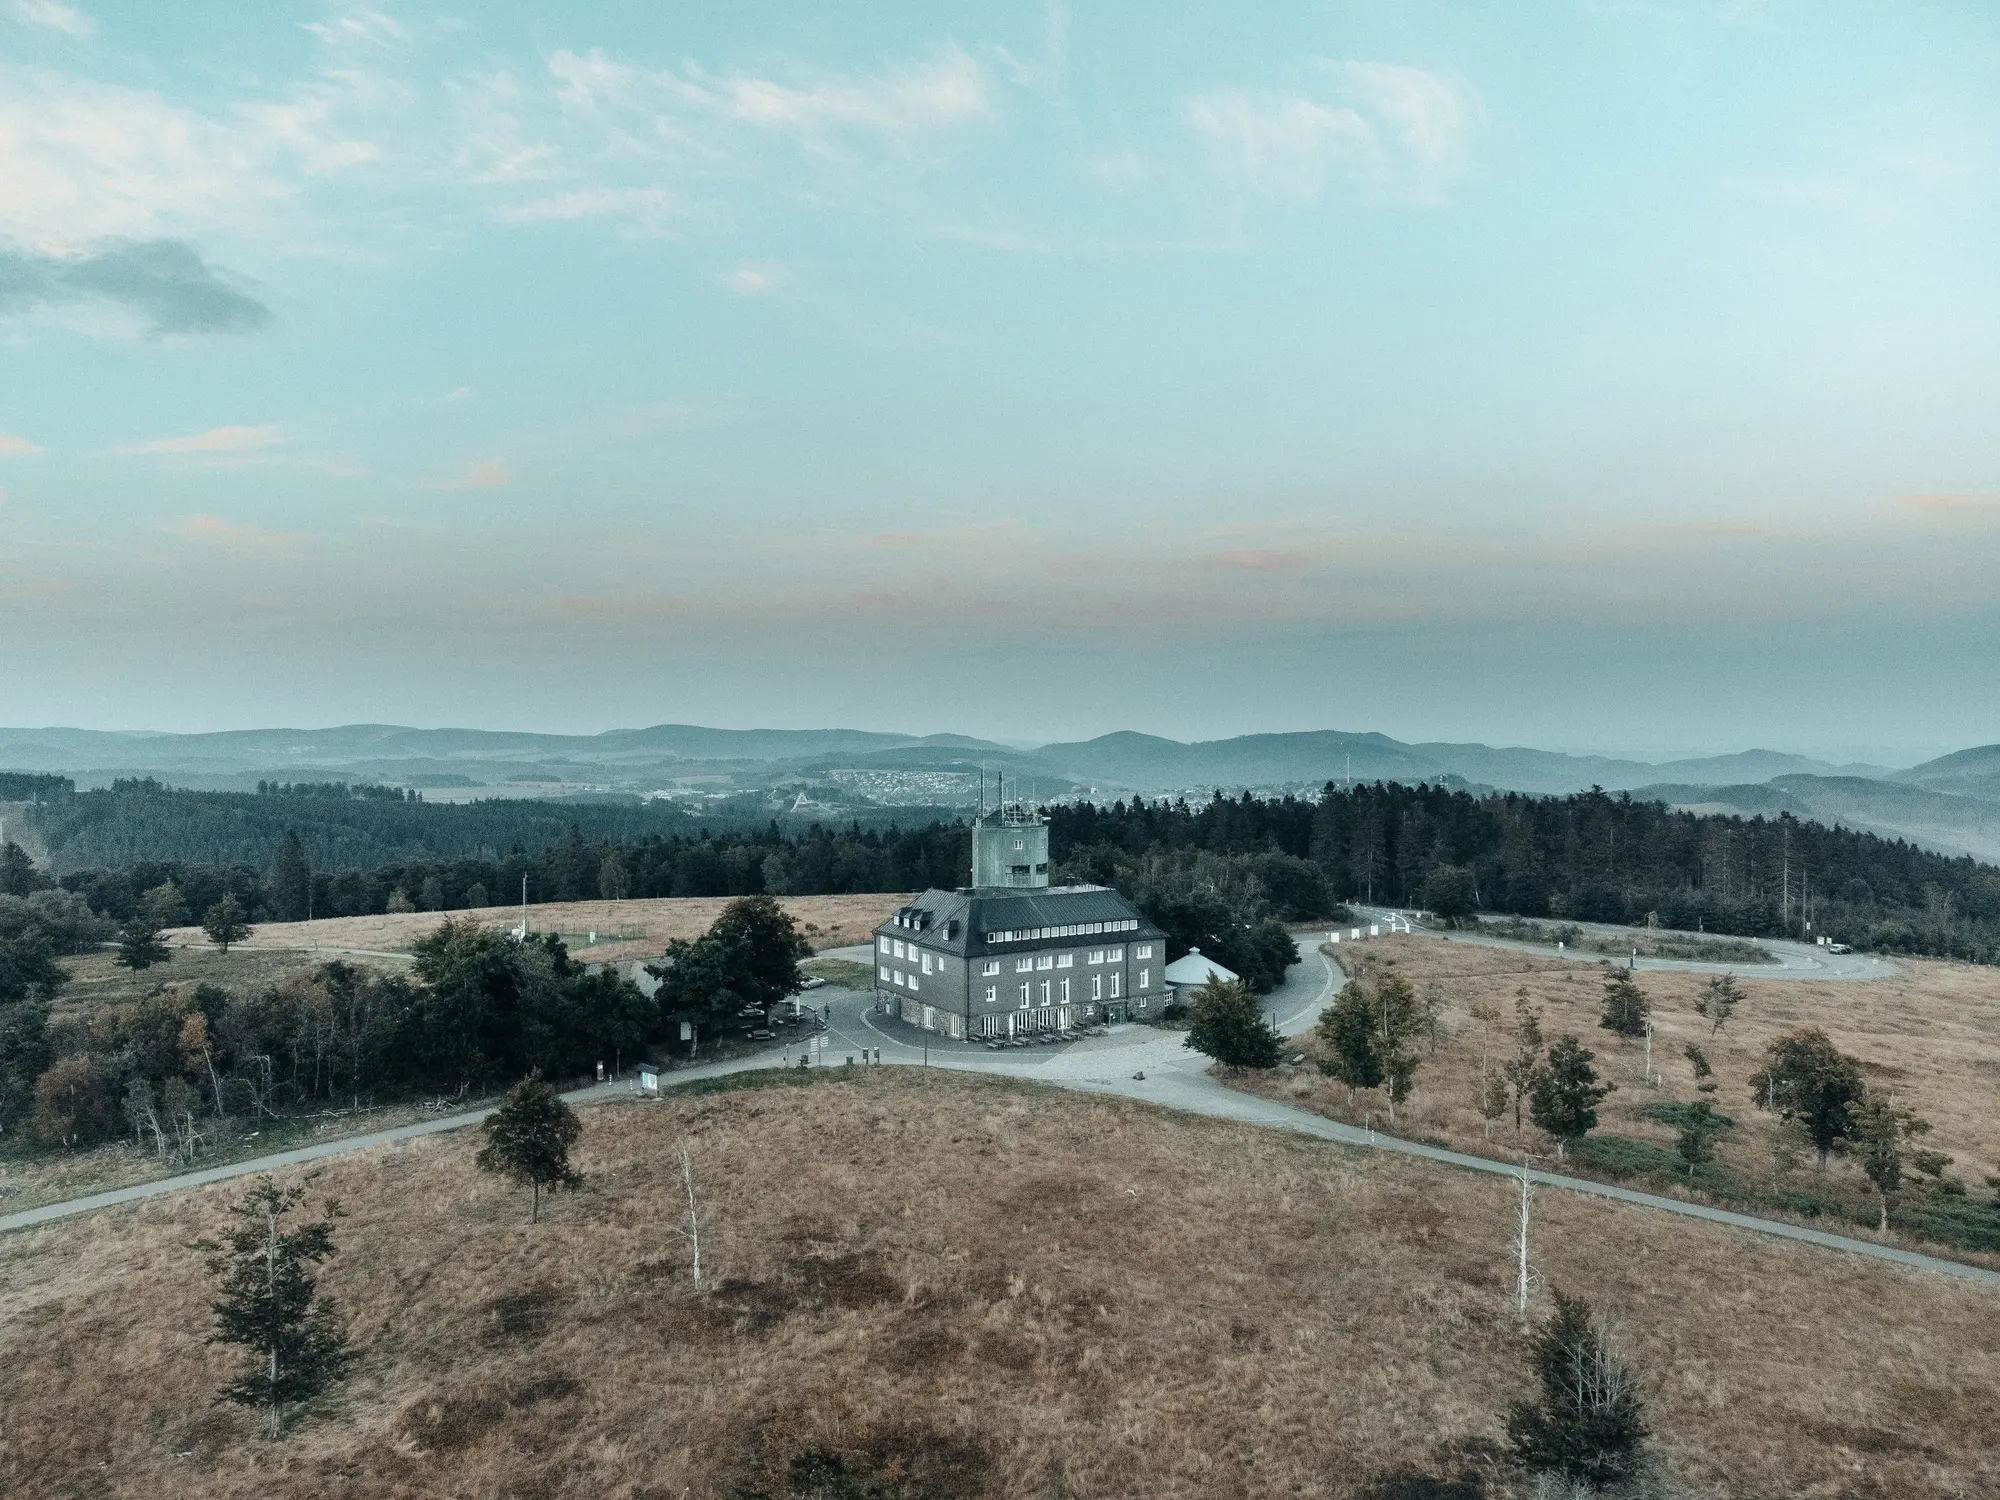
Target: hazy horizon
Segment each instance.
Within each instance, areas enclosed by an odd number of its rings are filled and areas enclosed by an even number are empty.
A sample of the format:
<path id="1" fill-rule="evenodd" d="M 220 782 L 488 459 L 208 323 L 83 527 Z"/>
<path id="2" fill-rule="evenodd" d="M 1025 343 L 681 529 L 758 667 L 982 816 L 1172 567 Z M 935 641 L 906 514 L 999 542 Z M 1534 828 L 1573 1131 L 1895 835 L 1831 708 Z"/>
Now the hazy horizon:
<path id="1" fill-rule="evenodd" d="M 1403 738 L 1678 755 L 1755 747 L 1893 764 L 2000 739 L 2000 446 L 2000 12 L 1985 6 L 1576 0 L 1527 12 L 1464 4 L 1101 11 L 1029 4 L 837 14 L 791 0 L 669 15 L 631 2 L 458 15 L 432 6 L 0 3 L 0 722 L 183 729 L 365 721 L 594 731 L 613 724 L 928 726 L 1000 740 L 1080 739 L 1122 727 L 1188 740 L 1346 724 Z"/>
<path id="2" fill-rule="evenodd" d="M 1027 738 L 979 735 L 953 726 L 914 728 L 896 722 L 763 722 L 728 724 L 656 719 L 579 728 L 547 727 L 516 723 L 412 723 L 375 718 L 306 723 L 228 724 L 201 729 L 161 729 L 155 726 L 63 724 L 0 724 L 0 733 L 73 730 L 114 734 L 149 735 L 288 731 L 308 733 L 371 725 L 433 731 L 464 730 L 479 732 L 587 736 L 644 729 L 668 722 L 729 731 L 823 731 L 848 730 L 913 737 L 952 735 L 981 739 L 1026 752 L 1052 744 L 1077 742 L 1123 731 L 1191 742 L 1189 736 L 1176 736 L 1125 724 L 1111 725 L 1086 734 Z M 1366 726 L 1318 724 L 1284 729 L 1251 729 L 1195 736 L 1191 740 L 1226 740 L 1250 735 L 1326 731 L 1351 734 L 1379 733 L 1404 743 L 1485 744 L 1497 749 L 1530 749 L 1584 757 L 1593 756 L 1649 763 L 1721 757 L 1750 752 L 1790 754 L 1836 764 L 1867 764 L 1899 770 L 1973 745 L 1926 746 L 1916 752 L 1880 746 L 1803 746 L 1765 742 L 1677 747 L 1547 743 L 1499 740 L 1471 732 L 1421 736 Z M 0 749 L 0 769 L 6 769 L 4 749 Z"/>

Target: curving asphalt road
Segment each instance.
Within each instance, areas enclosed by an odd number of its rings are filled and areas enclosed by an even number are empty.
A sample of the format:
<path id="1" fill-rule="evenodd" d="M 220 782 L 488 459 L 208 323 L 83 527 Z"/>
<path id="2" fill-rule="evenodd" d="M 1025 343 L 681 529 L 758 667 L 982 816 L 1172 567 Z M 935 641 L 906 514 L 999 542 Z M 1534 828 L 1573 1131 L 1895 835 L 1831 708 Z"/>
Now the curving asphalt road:
<path id="1" fill-rule="evenodd" d="M 1185 1048 L 1180 1034 L 1137 1025 L 1115 1026 L 1110 1035 L 1057 1046 L 991 1051 L 982 1044 L 942 1041 L 873 1011 L 872 995 L 826 987 L 805 997 L 828 1011 L 822 1066 L 879 1059 L 883 1065 L 919 1065 L 1016 1077 L 1088 1093 L 1112 1094 L 1182 1111 L 1304 1134 L 1349 1146 L 1386 1151 L 1497 1176 L 1517 1177 L 1521 1168 L 1510 1163 L 1373 1133 L 1229 1087 L 1209 1074 L 1207 1060 Z M 23 1228 L 209 1183 L 293 1166 L 478 1124 L 489 1111 L 483 1109 L 315 1145 L 0 1216 L 0 1231 Z M 1998 1287 L 2000 1272 L 1885 1245 L 1532 1168 L 1530 1182 Z M 1339 971 L 1317 948 L 1318 933 L 1300 935 L 1301 961 L 1269 999 L 1278 1028 L 1289 1037 L 1309 1028 L 1330 996 Z M 662 1081 L 673 1084 L 796 1063 L 795 1048 L 670 1072 Z M 616 1081 L 566 1095 L 579 1106 L 632 1095 L 632 1084 Z M 869 949 L 833 950 L 824 956 L 870 958 Z M 1704 969 L 1702 965 L 1664 963 L 1656 966 Z"/>
<path id="2" fill-rule="evenodd" d="M 1895 976 L 1900 971 L 1892 961 L 1864 953 L 1835 954 L 1820 946 L 1789 940 L 1761 938 L 1751 940 L 1774 954 L 1775 963 L 1730 963 L 1637 957 L 1636 969 L 1718 974 L 1729 973 L 1753 979 L 1871 981 Z M 1577 950 L 1557 950 L 1548 946 L 1480 934 L 1415 927 L 1410 935 L 1532 954 L 1544 958 L 1563 958 L 1594 965 L 1601 962 L 1626 963 L 1620 956 Z M 1386 925 L 1392 917 L 1406 916 L 1400 910 L 1355 905 L 1355 921 L 1365 933 L 1370 924 Z M 1615 937 L 1632 929 L 1591 923 L 1571 923 L 1588 934 Z M 1341 929 L 1344 939 L 1356 924 Z M 1663 935 L 1700 937 L 1694 934 L 1671 933 Z"/>

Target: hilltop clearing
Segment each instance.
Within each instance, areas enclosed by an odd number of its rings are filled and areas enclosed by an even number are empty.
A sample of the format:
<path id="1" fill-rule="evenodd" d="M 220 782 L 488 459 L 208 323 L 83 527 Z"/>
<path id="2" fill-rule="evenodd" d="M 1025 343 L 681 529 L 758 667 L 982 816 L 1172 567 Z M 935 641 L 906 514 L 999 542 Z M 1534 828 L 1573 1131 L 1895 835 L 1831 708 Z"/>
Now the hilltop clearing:
<path id="1" fill-rule="evenodd" d="M 577 961 L 621 963 L 657 957 L 672 938 L 699 938 L 728 903 L 726 896 L 530 904 L 526 916 L 532 933 L 558 932 Z M 238 951 L 308 950 L 407 953 L 416 940 L 435 929 L 447 916 L 467 916 L 467 912 L 428 911 L 323 919 L 308 923 L 261 923 Z M 880 894 L 784 897 L 779 902 L 817 949 L 869 943 L 872 929 L 911 897 L 907 894 Z M 469 913 L 495 929 L 511 929 L 523 920 L 520 906 L 495 906 Z M 170 930 L 164 935 L 172 945 L 198 948 L 208 942 L 198 926 Z"/>
<path id="2" fill-rule="evenodd" d="M 347 1208 L 323 1282 L 364 1354 L 354 1378 L 276 1447 L 253 1435 L 255 1417 L 211 1402 L 228 1360 L 205 1345 L 209 1294 L 191 1240 L 214 1227 L 234 1188 L 219 1186 L 6 1239 L 0 1311 L 0 1397 L 12 1434 L 0 1453 L 0 1489 L 19 1497 L 534 1495 L 548 1497 L 928 1496 L 1390 1496 L 1392 1478 L 1464 1478 L 1478 1495 L 1527 1366 L 1511 1304 L 1511 1184 L 1236 1126 L 986 1079 L 885 1070 L 760 1080 L 764 1087 L 590 1110 L 576 1158 L 589 1184 L 529 1225 L 525 1195 L 473 1171 L 471 1132 L 338 1161 L 313 1183 Z M 1539 1198 L 1535 1258 L 1547 1285 L 1585 1294 L 1612 1315 L 1643 1384 L 1659 1455 L 1677 1481 L 1703 1493 L 1955 1496 L 2000 1486 L 2000 1420 L 1983 1396 L 2000 1374 L 2000 1303 L 1979 1287 L 1568 1195 Z M 679 1152 L 688 1145 L 703 1198 L 705 1286 L 689 1278 Z M 836 1465 L 851 1489 L 811 1489 Z"/>
<path id="3" fill-rule="evenodd" d="M 1489 1125 L 1476 1108 L 1481 1059 L 1497 1066 L 1513 1056 L 1518 996 L 1539 1010 L 1546 1039 L 1573 1032 L 1595 1055 L 1596 1071 L 1617 1089 L 1598 1107 L 1599 1127 L 1570 1152 L 1566 1169 L 1662 1191 L 1692 1191 L 1761 1214 L 1821 1221 L 1842 1232 L 1874 1224 L 1880 1207 L 1858 1165 L 1836 1156 L 1821 1173 L 1809 1154 L 1784 1157 L 1776 1116 L 1757 1108 L 1750 1083 L 1774 1038 L 1809 1026 L 1823 1030 L 1840 1050 L 1861 1060 L 1864 1081 L 1889 1091 L 1935 1127 L 1923 1144 L 1954 1158 L 1947 1174 L 1967 1187 L 1965 1197 L 1947 1200 L 1910 1189 L 1897 1217 L 1902 1232 L 1988 1264 L 2000 1248 L 2000 1215 L 1990 1212 L 1990 1174 L 2000 1174 L 2000 982 L 1989 967 L 1899 959 L 1895 975 L 1868 981 L 1762 980 L 1749 965 L 1734 976 L 1744 998 L 1721 1031 L 1695 1009 L 1714 975 L 1644 969 L 1634 978 L 1651 1005 L 1653 1086 L 1645 1077 L 1646 1044 L 1602 1028 L 1608 966 L 1425 936 L 1401 936 L 1341 947 L 1337 957 L 1352 972 L 1369 963 L 1390 967 L 1439 1004 L 1437 1047 L 1420 1035 L 1414 1096 L 1401 1108 L 1394 1132 L 1508 1160 L 1549 1146 L 1530 1122 L 1516 1132 L 1512 1104 Z M 1241 1087 L 1345 1121 L 1389 1128 L 1387 1099 L 1379 1088 L 1350 1092 L 1316 1066 L 1325 1049 L 1309 1034 L 1294 1039 L 1307 1064 L 1232 1079 Z M 1712 1138 L 1714 1158 L 1690 1177 L 1675 1152 L 1680 1106 L 1704 1098 L 1731 1122 Z M 1713 1070 L 1715 1089 L 1703 1092 L 1685 1048 L 1696 1045 Z M 1474 1006 L 1492 1007 L 1491 1023 L 1473 1017 Z"/>

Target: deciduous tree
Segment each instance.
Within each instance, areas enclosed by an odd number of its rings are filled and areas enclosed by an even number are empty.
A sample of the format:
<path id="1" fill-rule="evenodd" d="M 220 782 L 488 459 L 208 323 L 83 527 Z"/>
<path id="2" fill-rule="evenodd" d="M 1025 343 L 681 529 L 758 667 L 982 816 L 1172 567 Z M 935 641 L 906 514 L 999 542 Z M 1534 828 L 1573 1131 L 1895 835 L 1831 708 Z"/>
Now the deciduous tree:
<path id="1" fill-rule="evenodd" d="M 1361 980 L 1351 978 L 1336 995 L 1334 1003 L 1321 1012 L 1314 1031 L 1326 1053 L 1321 1069 L 1347 1085 L 1350 1104 L 1357 1089 L 1379 1087 L 1383 1077 L 1375 1036 L 1371 1000 Z"/>
<path id="2" fill-rule="evenodd" d="M 280 1189 L 270 1177 L 261 1177 L 231 1209 L 233 1223 L 218 1243 L 209 1243 L 208 1269 L 218 1279 L 219 1298 L 213 1305 L 217 1328 L 207 1342 L 239 1345 L 247 1355 L 242 1373 L 218 1392 L 224 1400 L 266 1409 L 268 1436 L 281 1437 L 287 1408 L 310 1401 L 345 1376 L 354 1358 L 332 1304 L 320 1299 L 313 1270 L 334 1253 L 331 1221 L 340 1211 L 329 1202 L 323 1219 L 287 1229 L 285 1220 L 305 1200 L 304 1188 Z"/>
<path id="3" fill-rule="evenodd" d="M 1921 1162 L 1928 1167 L 1935 1163 L 1931 1176 L 1941 1171 L 1950 1158 L 1919 1150 L 1914 1143 L 1930 1132 L 1933 1126 L 1884 1090 L 1866 1088 L 1861 1098 L 1848 1106 L 1851 1137 L 1864 1172 L 1880 1196 L 1880 1230 L 1887 1232 L 1893 1203 L 1903 1188 L 1905 1167 Z"/>
<path id="4" fill-rule="evenodd" d="M 533 1074 L 515 1085 L 482 1126 L 487 1140 L 475 1159 L 480 1168 L 532 1186 L 531 1222 L 538 1221 L 540 1192 L 545 1188 L 579 1186 L 583 1177 L 570 1166 L 569 1149 L 581 1135 L 581 1122 L 552 1085 Z"/>
<path id="5" fill-rule="evenodd" d="M 225 954 L 233 944 L 243 941 L 253 931 L 247 922 L 242 908 L 232 895 L 226 894 L 210 908 L 203 918 L 203 931 L 210 941 Z"/>
<path id="6" fill-rule="evenodd" d="M 1784 1121 L 1798 1121 L 1815 1151 L 1818 1169 L 1823 1170 L 1830 1152 L 1844 1148 L 1854 1131 L 1850 1107 L 1862 1100 L 1864 1089 L 1858 1060 L 1840 1052 L 1822 1030 L 1808 1028 L 1777 1038 L 1768 1047 L 1765 1067 L 1749 1079 L 1757 1107 L 1775 1111 Z"/>

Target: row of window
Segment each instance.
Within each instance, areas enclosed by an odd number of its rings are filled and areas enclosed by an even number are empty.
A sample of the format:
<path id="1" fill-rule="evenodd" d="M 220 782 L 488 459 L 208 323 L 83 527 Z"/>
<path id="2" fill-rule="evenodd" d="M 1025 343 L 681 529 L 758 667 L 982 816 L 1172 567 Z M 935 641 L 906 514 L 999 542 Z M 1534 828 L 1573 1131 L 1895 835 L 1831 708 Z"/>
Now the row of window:
<path id="1" fill-rule="evenodd" d="M 1055 981 L 1043 980 L 1037 985 L 1025 983 L 1018 986 L 1018 1008 L 1026 1008 L 1035 1002 L 1034 991 L 1039 990 L 1039 1003 L 1045 1006 L 1055 1002 L 1069 1004 L 1072 1000 L 1072 979 L 1066 977 Z M 1122 973 L 1114 972 L 1090 976 L 1090 1000 L 1122 999 Z M 1150 987 L 1150 969 L 1140 969 L 1135 976 L 1136 991 L 1147 991 Z M 984 991 L 984 1002 L 989 1005 L 1000 1004 L 998 985 L 988 985 Z"/>
<path id="2" fill-rule="evenodd" d="M 920 964 L 921 973 L 944 972 L 945 956 L 933 954 L 914 943 L 882 936 L 878 938 L 878 953 L 886 957 Z M 1021 956 L 1015 960 L 1015 973 L 1074 967 L 1076 954 L 1065 953 Z M 1086 964 L 1122 963 L 1126 950 L 1122 947 L 1088 950 L 1085 960 Z M 1153 944 L 1133 945 L 1132 956 L 1138 960 L 1147 960 L 1153 956 Z M 983 977 L 997 976 L 1001 971 L 1000 960 L 984 960 L 981 971 Z"/>
<path id="3" fill-rule="evenodd" d="M 878 974 L 880 982 L 906 988 L 914 992 L 919 989 L 918 976 L 915 972 L 906 973 L 901 970 L 892 970 L 887 966 L 878 966 Z"/>
<path id="4" fill-rule="evenodd" d="M 1136 919 L 1123 919 L 1114 921 L 1060 925 L 1056 926 L 989 932 L 983 936 L 988 943 L 1001 943 L 1104 934 L 1137 930 L 1141 923 Z"/>

